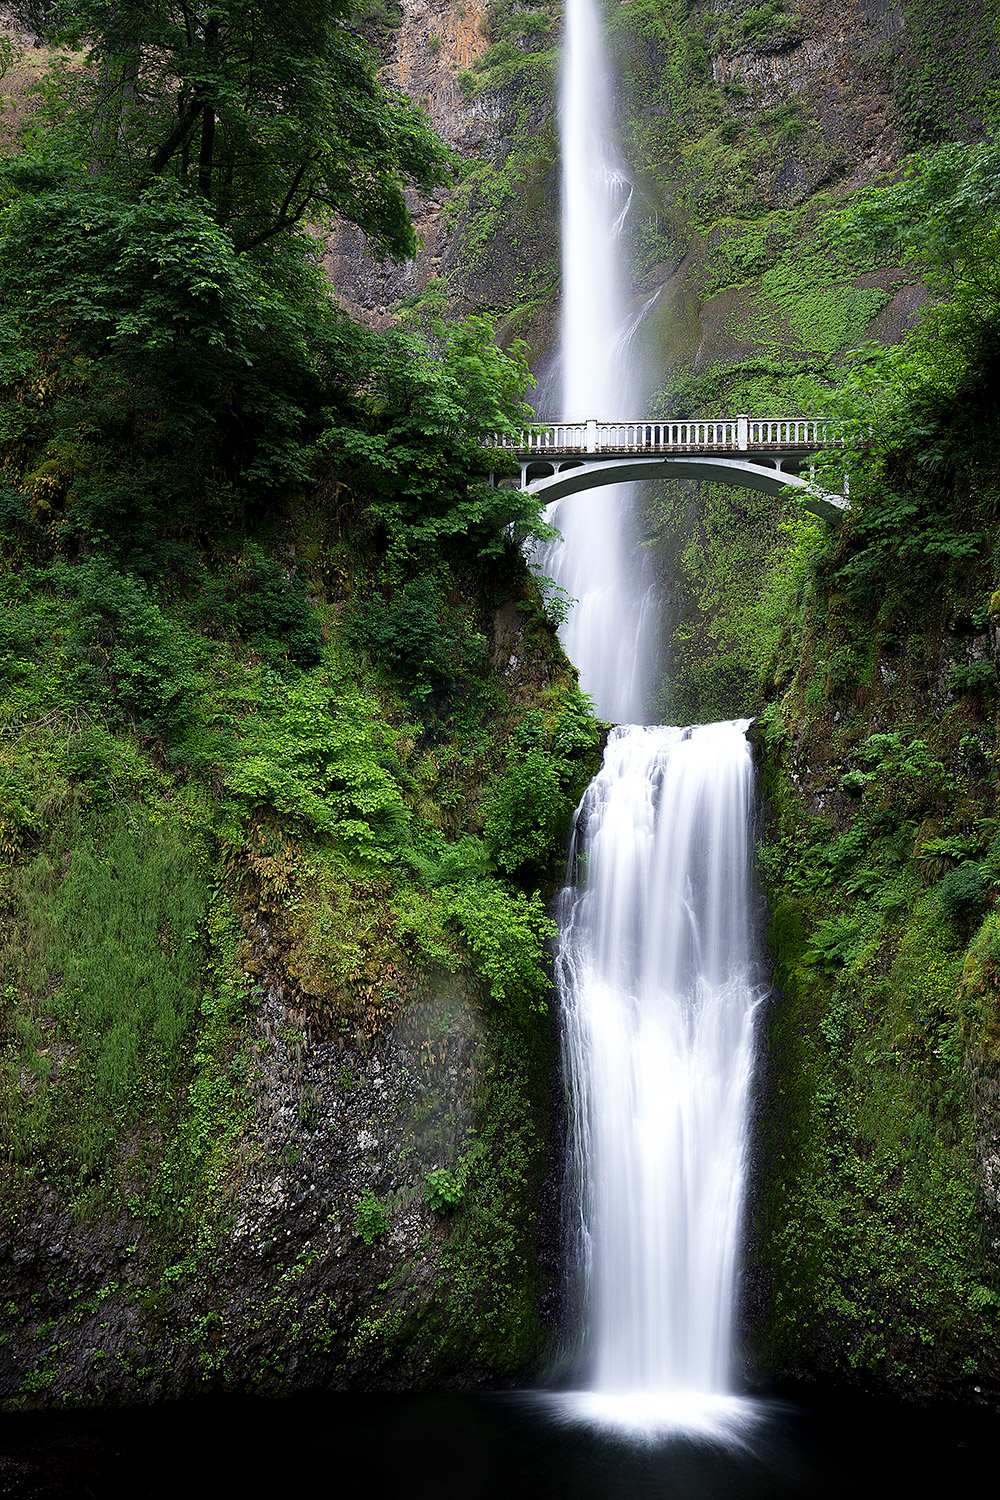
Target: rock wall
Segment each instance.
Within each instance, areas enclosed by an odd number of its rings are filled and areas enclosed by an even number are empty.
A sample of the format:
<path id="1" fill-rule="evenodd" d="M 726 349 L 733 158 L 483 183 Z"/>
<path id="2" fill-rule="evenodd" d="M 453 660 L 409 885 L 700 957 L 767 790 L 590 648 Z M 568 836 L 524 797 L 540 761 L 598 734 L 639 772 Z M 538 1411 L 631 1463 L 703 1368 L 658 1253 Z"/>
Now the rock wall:
<path id="1" fill-rule="evenodd" d="M 946 601 L 930 590 L 912 619 L 887 631 L 837 598 L 802 602 L 811 528 L 780 502 L 710 487 L 649 485 L 642 520 L 673 607 L 659 715 L 672 723 L 768 711 L 760 737 L 768 804 L 765 865 L 778 989 L 766 1030 L 771 1067 L 761 1104 L 762 1140 L 745 1292 L 754 1378 L 840 1381 L 911 1397 L 997 1403 L 997 1032 L 992 918 L 973 937 L 945 916 L 933 889 L 964 839 L 985 859 L 997 794 L 987 767 L 996 741 L 995 700 L 960 688 L 992 657 L 982 612 L 996 582 L 982 573 Z M 814 0 L 761 7 L 727 1 L 668 7 L 627 0 L 606 10 L 617 66 L 619 139 L 638 186 L 627 227 L 636 299 L 655 299 L 643 328 L 655 412 L 794 412 L 800 375 L 834 379 L 844 356 L 867 341 L 896 342 L 914 327 L 928 293 L 912 268 L 845 263 L 823 224 L 858 188 L 896 171 L 911 149 L 980 135 L 998 70 L 996 14 L 977 0 L 946 8 L 926 0 Z M 448 129 L 466 165 L 434 228 L 434 290 L 442 305 L 490 310 L 531 345 L 539 370 L 555 344 L 559 282 L 553 33 L 533 38 L 531 15 L 504 4 L 492 8 L 475 101 L 449 104 Z M 907 777 L 955 778 L 962 794 L 922 794 Z M 490 127 L 463 138 L 459 125 L 478 105 Z M 922 850 L 936 839 L 952 850 L 939 868 Z M 431 279 L 412 271 L 407 293 L 417 300 Z M 833 888 L 815 871 L 836 868 Z"/>

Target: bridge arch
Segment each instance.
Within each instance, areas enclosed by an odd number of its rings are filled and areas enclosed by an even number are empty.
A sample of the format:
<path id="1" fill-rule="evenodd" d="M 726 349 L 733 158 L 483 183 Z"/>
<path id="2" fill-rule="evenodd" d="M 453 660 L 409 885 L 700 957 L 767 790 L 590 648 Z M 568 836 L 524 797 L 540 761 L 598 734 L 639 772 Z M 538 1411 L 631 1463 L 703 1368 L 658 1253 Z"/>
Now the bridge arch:
<path id="1" fill-rule="evenodd" d="M 543 499 L 546 504 L 585 490 L 612 484 L 667 476 L 724 483 L 777 496 L 792 488 L 801 507 L 825 520 L 839 520 L 848 506 L 848 498 L 820 489 L 780 463 L 711 455 L 692 455 L 687 457 L 613 458 L 579 462 L 557 468 L 536 464 L 522 464 L 522 489 Z"/>

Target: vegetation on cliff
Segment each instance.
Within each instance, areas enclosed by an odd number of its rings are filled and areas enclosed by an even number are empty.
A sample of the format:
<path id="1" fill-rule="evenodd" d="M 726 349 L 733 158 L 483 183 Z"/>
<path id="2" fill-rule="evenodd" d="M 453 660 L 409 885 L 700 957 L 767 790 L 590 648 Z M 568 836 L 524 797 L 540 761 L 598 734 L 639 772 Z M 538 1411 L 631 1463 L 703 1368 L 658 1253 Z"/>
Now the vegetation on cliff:
<path id="1" fill-rule="evenodd" d="M 657 716 L 673 723 L 757 713 L 767 806 L 762 849 L 778 990 L 767 1031 L 774 1064 L 763 1105 L 766 1151 L 753 1227 L 751 1285 L 765 1293 L 754 1343 L 764 1370 L 983 1397 L 996 1387 L 998 1098 L 995 977 L 997 668 L 996 147 L 984 131 L 997 70 L 995 5 L 908 3 L 890 37 L 873 6 L 630 4 L 607 12 L 618 72 L 619 139 L 637 184 L 626 223 L 637 301 L 656 297 L 643 323 L 657 411 L 680 414 L 824 412 L 845 420 L 869 454 L 852 462 L 850 516 L 837 533 L 774 499 L 715 486 L 651 485 L 642 506 L 645 537 L 672 598 Z M 554 106 L 548 32 L 529 12 L 497 6 L 474 83 L 503 105 L 500 161 L 470 163 L 456 224 L 478 258 L 459 250 L 448 269 L 453 289 L 502 313 L 544 355 L 554 336 L 542 283 L 557 284 L 549 130 Z M 502 238 L 502 213 L 519 184 L 536 247 L 529 287 Z M 824 471 L 831 488 L 843 482 L 832 458 Z"/>
<path id="2" fill-rule="evenodd" d="M 0 1075 L 8 1401 L 135 1396 L 216 1383 L 281 1388 L 298 1360 L 328 1383 L 376 1379 L 508 1377 L 537 1352 L 535 1208 L 544 1161 L 548 1052 L 545 891 L 567 814 L 590 769 L 600 736 L 517 549 L 539 517 L 519 491 L 493 487 L 481 437 L 521 422 L 527 375 L 521 348 L 497 349 L 489 320 L 414 318 L 379 334 L 351 322 L 329 298 L 304 221 L 328 210 L 351 218 L 396 255 L 413 248 L 403 185 L 439 181 L 445 154 L 412 104 L 385 91 L 339 5 L 177 7 L 57 6 L 58 44 L 38 110 L 0 162 L 0 805 L 2 972 Z M 364 1070 L 373 1105 L 353 1135 L 378 1144 L 378 1078 L 401 1049 L 444 1058 L 446 1036 L 409 1037 L 409 1011 L 440 1027 L 443 1004 L 475 1016 L 482 1037 L 467 1058 L 473 1104 L 454 1106 L 458 1138 L 379 1148 L 330 1137 L 323 1157 L 319 1119 L 352 1112 Z M 247 1196 L 316 1192 L 310 1228 L 282 1229 L 280 1208 L 234 1240 Z M 261 1100 L 269 1087 L 291 1121 L 268 1126 Z M 430 1116 L 449 1110 L 447 1078 Z"/>
<path id="3" fill-rule="evenodd" d="M 403 177 L 443 184 L 445 159 L 410 105 L 387 92 L 349 27 L 313 36 L 316 15 L 345 20 L 338 6 L 213 6 L 219 30 L 162 27 L 159 7 L 64 6 L 65 37 L 91 37 L 90 62 L 68 50 L 0 177 L 0 409 L 3 1106 L 8 1222 L 22 1243 L 4 1259 L 14 1400 L 146 1394 L 205 1385 L 513 1378 L 540 1351 L 537 1197 L 544 1161 L 549 1055 L 542 899 L 564 818 L 596 755 L 598 734 L 512 542 L 538 522 L 519 494 L 487 484 L 480 434 L 522 420 L 526 358 L 551 352 L 558 281 L 554 103 L 557 7 L 496 4 L 489 9 L 489 46 L 461 88 L 494 129 L 462 164 L 442 213 L 453 239 L 436 277 L 389 331 L 359 328 L 330 305 L 303 222 L 335 212 L 399 255 L 412 249 Z M 997 57 L 993 1 L 906 0 L 899 35 L 881 31 L 875 6 L 629 2 L 608 16 L 621 76 L 620 133 L 637 185 L 627 229 L 660 411 L 831 411 L 874 442 L 851 470 L 851 515 L 836 533 L 780 502 L 712 487 L 651 486 L 643 532 L 674 598 L 658 716 L 680 721 L 757 713 L 767 807 L 761 848 L 776 976 L 751 1253 L 760 1369 L 971 1397 L 996 1391 L 1000 818 L 997 796 L 996 144 L 982 130 Z M 272 48 L 247 92 L 249 30 Z M 903 180 L 859 192 L 919 148 Z M 392 1150 L 369 1144 L 396 1108 Z M 360 151 L 371 172 L 347 181 L 343 161 Z M 324 1179 L 335 1141 L 356 1154 Z"/>
<path id="4" fill-rule="evenodd" d="M 968 146 L 951 145 L 912 160 L 899 183 L 864 194 L 836 223 L 841 240 L 870 248 L 886 238 L 924 267 L 938 300 L 901 348 L 866 350 L 828 399 L 868 452 L 854 464 L 851 512 L 839 533 L 817 536 L 796 614 L 774 659 L 774 688 L 762 721 L 771 821 L 765 864 L 782 1007 L 772 1016 L 771 1035 L 781 1060 L 781 1123 L 773 1130 L 765 1257 L 777 1279 L 773 1334 L 788 1365 L 876 1375 L 899 1387 L 993 1393 L 997 1378 L 994 1352 L 1000 1294 L 996 1256 L 996 1059 L 995 905 L 997 889 L 997 674 L 994 624 L 1000 460 L 996 444 L 996 367 L 1000 349 L 1000 304 L 991 249 L 996 237 L 995 139 Z"/>

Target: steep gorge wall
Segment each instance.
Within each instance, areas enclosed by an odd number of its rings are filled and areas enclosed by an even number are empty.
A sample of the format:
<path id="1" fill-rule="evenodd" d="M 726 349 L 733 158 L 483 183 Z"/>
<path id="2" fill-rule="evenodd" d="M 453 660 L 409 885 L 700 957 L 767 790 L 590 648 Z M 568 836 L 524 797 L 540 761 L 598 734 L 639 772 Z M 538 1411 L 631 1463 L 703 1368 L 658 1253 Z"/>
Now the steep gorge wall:
<path id="1" fill-rule="evenodd" d="M 656 716 L 672 722 L 765 712 L 758 732 L 767 806 L 764 863 L 777 991 L 767 1022 L 768 1056 L 745 1297 L 754 1375 L 783 1380 L 846 1382 L 922 1400 L 934 1396 L 996 1405 L 1000 1250 L 996 1197 L 998 1110 L 995 878 L 997 646 L 991 612 L 998 580 L 987 558 L 947 587 L 930 573 L 889 618 L 847 597 L 832 565 L 816 565 L 831 544 L 783 502 L 713 486 L 649 485 L 643 523 L 673 610 Z M 619 79 L 617 128 L 638 188 L 628 226 L 636 300 L 654 297 L 644 345 L 657 412 L 792 412 L 801 373 L 833 379 L 845 354 L 868 340 L 895 343 L 916 323 L 927 292 L 915 271 L 875 263 L 858 274 L 824 233 L 823 217 L 860 187 L 896 170 L 910 149 L 980 135 L 998 70 L 997 17 L 992 4 L 884 3 L 657 4 L 629 0 L 607 8 Z M 554 89 L 558 11 L 497 5 L 489 11 L 489 46 L 447 120 L 463 159 L 458 185 L 433 225 L 433 256 L 405 269 L 406 296 L 498 314 L 503 332 L 527 337 L 540 370 L 554 349 L 559 280 Z M 951 905 L 939 882 L 975 865 L 985 907 Z"/>
<path id="2" fill-rule="evenodd" d="M 532 876 L 544 882 L 560 864 L 562 819 L 594 770 L 599 730 L 576 703 L 575 680 L 531 591 L 519 600 L 514 592 L 485 611 L 472 593 L 465 635 L 483 627 L 480 680 L 456 691 L 461 728 L 444 688 L 423 721 L 411 719 L 372 659 L 352 657 L 348 636 L 325 664 L 334 674 L 310 708 L 311 733 L 340 733 L 355 671 L 364 672 L 369 690 L 353 737 L 378 746 L 368 789 L 396 782 L 400 814 L 416 833 L 412 864 L 360 862 L 310 835 L 295 814 L 254 817 L 243 836 L 197 777 L 164 772 L 156 745 L 91 726 L 66 732 L 12 713 L 6 655 L 0 874 L 0 1149 L 5 1164 L 0 1199 L 0 1400 L 6 1407 L 140 1402 L 221 1390 L 275 1394 L 305 1390 L 504 1385 L 527 1378 L 548 1353 L 556 1314 L 555 1209 L 546 1181 L 553 1050 L 541 971 L 496 984 L 531 922 L 525 897 L 477 888 L 475 960 L 435 918 L 450 890 L 433 861 L 441 830 L 472 837 L 482 825 L 483 788 L 497 784 L 503 752 L 527 734 L 537 767 L 556 723 L 561 774 L 582 753 Z M 314 516 L 312 623 L 337 637 L 348 551 L 320 541 Z M 215 640 L 209 690 L 260 670 L 255 652 Z M 189 624 L 174 613 L 170 634 L 190 650 Z M 32 604 L 23 600 L 10 611 L 23 622 Z M 487 911 L 499 899 L 499 936 Z"/>
<path id="3" fill-rule="evenodd" d="M 787 403 L 789 373 L 822 367 L 867 337 L 895 340 L 912 321 L 923 292 L 891 268 L 845 277 L 815 231 L 819 217 L 858 186 L 890 170 L 920 141 L 977 131 L 997 68 L 992 21 L 979 0 L 957 8 L 847 0 L 831 4 L 695 4 L 628 0 L 608 8 L 608 32 L 618 74 L 618 136 L 639 188 L 626 228 L 638 297 L 658 296 L 646 326 L 646 354 L 659 407 L 684 412 L 725 406 L 763 413 L 762 402 Z M 457 187 L 420 217 L 426 245 L 415 263 L 375 272 L 359 239 L 344 232 L 331 242 L 330 274 L 345 301 L 374 318 L 386 317 L 397 300 L 430 297 L 440 306 L 489 311 L 501 319 L 504 332 L 527 338 L 538 368 L 553 348 L 559 283 L 556 82 L 561 15 L 557 5 L 431 5 L 403 0 L 399 29 L 380 33 L 390 74 L 420 100 L 459 158 Z"/>
<path id="4" fill-rule="evenodd" d="M 771 819 L 767 871 L 780 997 L 769 1016 L 770 1079 L 748 1290 L 757 1373 L 793 1379 L 851 1379 L 907 1392 L 995 1400 L 997 992 L 993 913 L 945 917 L 934 887 L 950 866 L 991 860 L 997 732 L 990 566 L 984 564 L 961 592 L 879 625 L 836 595 L 808 593 L 815 527 L 767 498 L 664 485 L 650 491 L 643 524 L 675 603 L 661 717 L 703 719 L 771 707 L 761 738 Z M 293 901 L 282 844 L 261 849 L 213 895 L 237 1009 L 199 1012 L 183 1108 L 120 1140 L 110 1195 L 92 1179 L 19 1182 L 1 1253 L 7 1313 L 1 1372 L 7 1401 L 143 1399 L 201 1389 L 515 1380 L 538 1368 L 548 1336 L 537 1311 L 553 1281 L 538 1254 L 552 1037 L 538 1014 L 506 1028 L 471 970 L 406 975 L 407 1008 L 376 1037 L 335 1017 L 322 963 L 356 920 L 372 963 L 351 982 L 377 1001 L 401 981 L 384 949 L 399 917 L 379 891 L 295 872 Z M 657 296 L 646 345 L 659 405 L 673 411 L 788 409 L 798 371 L 827 372 L 864 337 L 898 338 L 919 308 L 923 287 L 891 266 L 856 275 L 830 257 L 820 215 L 919 141 L 976 129 L 995 51 L 985 8 L 655 5 L 631 0 L 608 11 L 621 73 L 620 130 L 640 190 L 630 227 L 637 297 Z M 559 9 L 494 7 L 485 21 L 475 5 L 405 5 L 397 28 L 372 21 L 393 74 L 426 104 L 462 160 L 455 189 L 418 213 L 426 247 L 411 266 L 378 267 L 354 229 L 329 238 L 329 265 L 345 305 L 378 323 L 401 303 L 495 313 L 504 337 L 526 337 L 540 365 L 554 348 L 558 291 L 558 159 L 553 101 Z M 409 805 L 428 825 L 453 829 L 499 768 L 481 746 L 515 732 L 546 735 L 570 675 L 528 599 L 513 597 L 469 621 L 490 657 L 461 738 L 408 743 L 396 703 L 382 705 Z M 47 744 L 44 727 L 17 751 L 46 769 L 36 788 L 46 856 L 59 876 L 78 747 Z M 329 630 L 349 594 L 350 556 L 305 516 L 289 554 L 306 568 Z M 49 1046 L 44 1006 L 35 1059 L 15 1075 L 19 1106 L 34 1108 L 47 1067 L 72 1085 L 74 1057 Z M 157 1176 L 162 1160 L 201 1151 L 197 1221 L 182 1240 L 169 1221 L 188 1188 Z M 125 778 L 172 823 L 190 813 L 183 789 L 151 790 L 163 767 L 125 759 Z M 9 982 L 23 934 L 24 892 L 13 878 L 1 887 Z M 429 1173 L 467 1173 L 466 1218 L 424 1196 Z M 185 881 L 200 882 L 198 836 L 185 825 Z M 98 786 L 112 804 L 121 778 L 109 770 Z"/>

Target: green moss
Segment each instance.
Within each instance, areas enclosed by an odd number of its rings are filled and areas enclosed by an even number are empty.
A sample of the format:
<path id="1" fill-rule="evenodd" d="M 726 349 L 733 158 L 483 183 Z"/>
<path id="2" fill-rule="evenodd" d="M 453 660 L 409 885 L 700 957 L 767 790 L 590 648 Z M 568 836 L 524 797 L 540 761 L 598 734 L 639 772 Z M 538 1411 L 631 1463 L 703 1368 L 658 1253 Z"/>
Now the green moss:
<path id="1" fill-rule="evenodd" d="M 763 869 L 771 912 L 769 936 L 779 994 L 767 1024 L 773 1095 L 765 1124 L 766 1166 L 756 1225 L 757 1252 L 776 1288 L 770 1319 L 758 1332 L 758 1351 L 769 1367 L 845 1380 L 879 1380 L 892 1389 L 955 1390 L 974 1377 L 997 1333 L 1000 1297 L 978 1151 L 995 1062 L 992 1056 L 994 913 L 990 911 L 966 950 L 976 913 L 966 899 L 943 902 L 933 884 L 938 860 L 984 851 L 996 813 L 995 788 L 960 747 L 971 740 L 960 723 L 934 717 L 926 698 L 927 654 L 940 650 L 940 601 L 926 600 L 925 632 L 902 644 L 892 628 L 893 610 L 884 598 L 879 624 L 860 616 L 845 597 L 804 590 L 780 656 L 795 662 L 785 693 L 766 710 L 759 736 L 765 750 L 764 792 L 769 810 Z M 988 860 L 976 865 L 975 905 L 987 899 Z"/>

